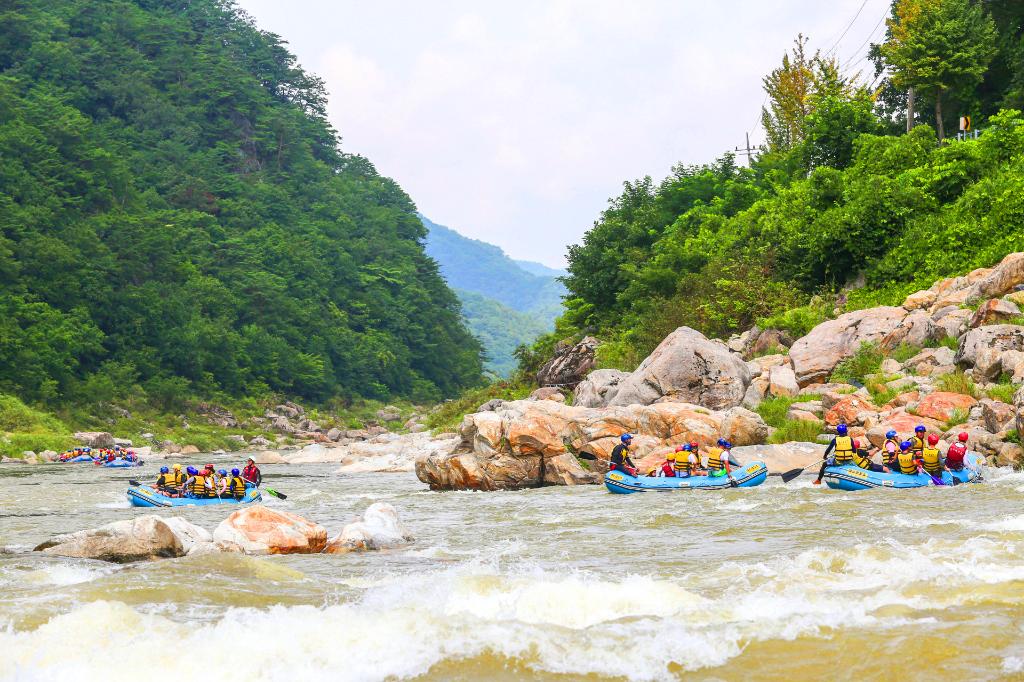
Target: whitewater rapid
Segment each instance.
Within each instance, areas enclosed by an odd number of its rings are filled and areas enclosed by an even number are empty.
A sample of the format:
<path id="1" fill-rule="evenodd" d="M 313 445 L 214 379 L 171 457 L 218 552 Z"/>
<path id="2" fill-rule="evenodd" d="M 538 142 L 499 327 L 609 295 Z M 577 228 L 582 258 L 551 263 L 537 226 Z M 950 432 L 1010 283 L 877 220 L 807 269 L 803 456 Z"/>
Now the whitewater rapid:
<path id="1" fill-rule="evenodd" d="M 89 469 L 0 472 L 0 542 L 10 553 L 0 555 L 0 680 L 179 680 L 191 655 L 222 662 L 231 677 L 259 680 L 502 679 L 856 679 L 1022 679 L 1024 669 L 1024 474 L 990 469 L 985 485 L 850 493 L 812 487 L 806 478 L 785 486 L 775 478 L 760 488 L 713 493 L 690 492 L 613 496 L 600 487 L 558 488 L 502 493 L 431 493 L 409 474 L 334 475 L 327 464 L 267 470 L 273 487 L 289 493 L 288 502 L 271 502 L 320 522 L 332 532 L 375 500 L 393 503 L 418 539 L 410 550 L 361 555 L 272 557 L 202 556 L 125 566 L 41 556 L 25 551 L 51 534 L 90 527 L 145 512 L 117 505 L 127 477 Z M 211 529 L 227 512 L 206 508 L 182 513 Z"/>

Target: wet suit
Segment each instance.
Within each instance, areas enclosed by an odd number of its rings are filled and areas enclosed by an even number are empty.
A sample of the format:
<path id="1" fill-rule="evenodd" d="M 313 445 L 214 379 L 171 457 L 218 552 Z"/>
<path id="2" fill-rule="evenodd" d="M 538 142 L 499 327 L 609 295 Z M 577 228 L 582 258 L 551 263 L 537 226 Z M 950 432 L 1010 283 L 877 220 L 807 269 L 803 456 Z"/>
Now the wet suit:
<path id="1" fill-rule="evenodd" d="M 629 456 L 628 448 L 624 444 L 620 443 L 613 448 L 611 455 L 611 464 L 610 469 L 622 471 L 630 475 L 636 475 L 637 471 L 636 467 Z"/>

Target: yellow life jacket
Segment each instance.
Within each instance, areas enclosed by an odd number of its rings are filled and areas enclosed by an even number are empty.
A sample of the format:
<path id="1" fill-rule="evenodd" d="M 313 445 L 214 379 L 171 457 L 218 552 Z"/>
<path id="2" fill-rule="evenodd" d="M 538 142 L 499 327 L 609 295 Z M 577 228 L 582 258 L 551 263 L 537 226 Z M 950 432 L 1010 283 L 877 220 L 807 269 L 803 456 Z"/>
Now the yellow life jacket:
<path id="1" fill-rule="evenodd" d="M 206 497 L 208 493 L 206 486 L 206 478 L 203 474 L 198 474 L 193 477 L 193 479 L 188 492 L 197 497 Z"/>
<path id="2" fill-rule="evenodd" d="M 854 461 L 854 456 L 853 439 L 849 436 L 837 436 L 835 439 L 834 458 L 837 465 L 849 464 Z"/>
<path id="3" fill-rule="evenodd" d="M 881 451 L 882 455 L 883 463 L 890 464 L 900 450 L 899 445 L 899 441 L 896 439 L 886 439 Z M 890 443 L 894 445 L 894 449 L 891 457 L 886 447 Z"/>
<path id="4" fill-rule="evenodd" d="M 866 470 L 871 470 L 871 466 L 872 462 L 870 456 L 867 456 L 866 451 L 856 450 L 853 453 L 853 462 L 859 467 Z"/>
<path id="5" fill-rule="evenodd" d="M 910 450 L 916 453 L 921 453 L 924 447 L 924 439 L 920 438 L 915 435 L 911 440 L 912 445 Z"/>
<path id="6" fill-rule="evenodd" d="M 896 459 L 899 469 L 899 473 L 906 474 L 916 474 L 918 470 L 914 453 L 910 450 L 898 452 Z"/>
<path id="7" fill-rule="evenodd" d="M 724 468 L 722 456 L 724 452 L 721 448 L 715 447 L 710 447 L 707 452 L 708 457 L 707 464 L 708 471 L 717 471 Z"/>
<path id="8" fill-rule="evenodd" d="M 176 487 L 180 487 L 184 483 L 185 479 L 184 473 L 180 470 L 175 469 L 168 474 L 171 478 L 171 484 Z"/>
<path id="9" fill-rule="evenodd" d="M 233 476 L 229 478 L 228 487 L 228 492 L 237 499 L 241 499 L 244 497 L 246 490 L 245 482 L 240 476 Z"/>
<path id="10" fill-rule="evenodd" d="M 673 461 L 673 470 L 676 472 L 688 473 L 689 469 L 689 464 L 688 459 L 689 453 L 685 451 L 682 451 L 669 455 L 669 461 Z"/>
<path id="11" fill-rule="evenodd" d="M 922 451 L 921 459 L 924 470 L 930 474 L 938 476 L 943 471 L 940 452 L 937 448 L 925 447 Z"/>
<path id="12" fill-rule="evenodd" d="M 157 488 L 161 488 L 168 489 L 175 487 L 173 474 L 169 473 L 164 474 L 160 474 L 157 479 L 156 484 Z"/>

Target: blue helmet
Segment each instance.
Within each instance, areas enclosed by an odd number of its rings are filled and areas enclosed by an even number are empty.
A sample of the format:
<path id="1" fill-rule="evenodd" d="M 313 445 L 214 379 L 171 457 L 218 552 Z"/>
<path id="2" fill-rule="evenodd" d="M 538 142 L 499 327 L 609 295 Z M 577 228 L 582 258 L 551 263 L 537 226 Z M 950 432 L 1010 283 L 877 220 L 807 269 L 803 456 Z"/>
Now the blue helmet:
<path id="1" fill-rule="evenodd" d="M 692 450 L 691 444 L 687 443 L 682 446 L 682 450 L 685 451 L 691 452 Z"/>
<path id="2" fill-rule="evenodd" d="M 227 474 L 226 470 L 222 469 L 221 469 L 216 473 L 221 476 L 226 476 Z"/>
<path id="3" fill-rule="evenodd" d="M 726 449 L 730 449 L 733 447 L 730 441 L 724 441 L 722 447 Z"/>
<path id="4" fill-rule="evenodd" d="M 620 438 L 621 442 L 626 443 L 627 443 L 632 440 L 633 436 L 629 433 L 625 433 L 620 436 Z"/>
<path id="5" fill-rule="evenodd" d="M 165 474 L 169 472 L 169 470 L 167 466 L 162 466 L 159 471 L 161 474 Z"/>
<path id="6" fill-rule="evenodd" d="M 837 425 L 836 430 L 837 434 L 841 436 L 847 435 L 848 431 L 847 425 L 843 423 Z"/>
<path id="7" fill-rule="evenodd" d="M 909 441 L 904 441 L 900 443 L 900 449 L 905 451 L 911 449 L 912 445 L 913 444 Z"/>
<path id="8" fill-rule="evenodd" d="M 922 433 L 926 431 L 926 427 L 923 425 L 917 425 L 915 428 L 915 432 L 918 433 Z"/>
<path id="9" fill-rule="evenodd" d="M 894 430 L 889 430 L 891 431 L 886 432 L 885 436 L 890 439 L 894 438 L 897 436 L 897 432 Z"/>
<path id="10" fill-rule="evenodd" d="M 188 466 L 187 468 L 187 472 L 189 475 L 193 475 L 193 476 L 198 474 L 198 470 L 193 466 Z"/>
<path id="11" fill-rule="evenodd" d="M 717 445 L 724 448 L 727 442 L 724 438 L 719 438 L 717 442 Z"/>
<path id="12" fill-rule="evenodd" d="M 240 471 L 238 468 L 234 468 L 231 470 L 231 474 L 234 476 L 238 476 L 240 475 Z"/>

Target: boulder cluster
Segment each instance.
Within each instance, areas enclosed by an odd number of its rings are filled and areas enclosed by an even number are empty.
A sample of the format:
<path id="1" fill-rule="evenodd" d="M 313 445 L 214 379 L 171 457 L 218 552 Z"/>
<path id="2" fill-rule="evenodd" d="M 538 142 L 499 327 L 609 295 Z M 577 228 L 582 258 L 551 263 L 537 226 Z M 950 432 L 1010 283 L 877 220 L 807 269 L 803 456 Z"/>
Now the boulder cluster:
<path id="1" fill-rule="evenodd" d="M 755 328 L 725 341 L 711 339 L 685 326 L 674 331 L 632 372 L 600 368 L 582 376 L 578 368 L 591 369 L 597 340 L 588 337 L 578 347 L 562 346 L 548 367 L 576 380 L 569 406 L 565 387 L 543 389 L 524 401 L 491 401 L 463 420 L 455 450 L 422 455 L 415 464 L 418 477 L 435 489 L 499 489 L 598 482 L 618 435 L 627 432 L 635 434 L 634 460 L 642 467 L 691 439 L 705 446 L 723 436 L 737 445 L 761 445 L 748 455 L 767 460 L 771 472 L 815 456 L 821 446 L 809 444 L 766 447 L 773 430 L 754 412 L 767 397 L 793 399 L 786 418 L 817 423 L 826 434 L 841 422 L 849 425 L 853 435 L 880 446 L 888 429 L 907 435 L 920 423 L 948 442 L 963 430 L 969 434 L 971 447 L 999 465 L 1024 465 L 1018 434 L 1024 431 L 1024 327 L 1019 306 L 1024 304 L 1024 253 L 1012 253 L 995 266 L 944 280 L 908 296 L 903 304 L 847 312 L 820 324 L 801 338 L 791 339 L 785 331 Z M 864 385 L 830 381 L 837 367 L 868 347 L 889 356 Z M 584 359 L 575 371 L 568 367 L 572 358 Z M 1010 399 L 1007 383 L 1019 387 Z"/>

